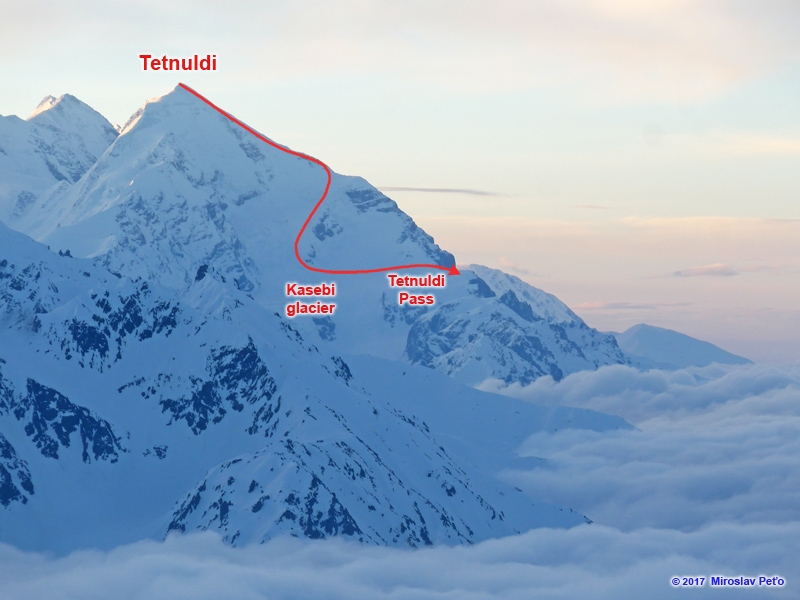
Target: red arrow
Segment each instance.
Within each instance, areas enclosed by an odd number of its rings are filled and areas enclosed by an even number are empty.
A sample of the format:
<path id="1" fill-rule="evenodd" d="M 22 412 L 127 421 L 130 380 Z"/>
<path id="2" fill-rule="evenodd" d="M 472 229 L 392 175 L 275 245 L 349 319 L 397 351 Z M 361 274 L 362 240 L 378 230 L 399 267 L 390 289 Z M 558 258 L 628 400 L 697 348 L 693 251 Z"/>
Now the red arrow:
<path id="1" fill-rule="evenodd" d="M 179 86 L 199 99 L 215 110 L 265 143 L 283 152 L 309 161 L 322 167 L 326 174 L 327 179 L 324 191 L 300 229 L 294 243 L 295 256 L 302 266 L 311 271 L 320 273 L 333 274 L 365 274 L 399 270 L 403 269 L 420 268 L 435 269 L 447 271 L 451 275 L 461 275 L 455 264 L 450 268 L 434 264 L 410 264 L 371 269 L 347 270 L 334 270 L 317 268 L 309 265 L 301 258 L 299 250 L 300 239 L 317 211 L 327 196 L 331 185 L 332 175 L 328 166 L 320 160 L 306 154 L 289 149 L 274 142 L 265 137 L 243 122 L 225 111 L 185 84 L 179 82 Z"/>

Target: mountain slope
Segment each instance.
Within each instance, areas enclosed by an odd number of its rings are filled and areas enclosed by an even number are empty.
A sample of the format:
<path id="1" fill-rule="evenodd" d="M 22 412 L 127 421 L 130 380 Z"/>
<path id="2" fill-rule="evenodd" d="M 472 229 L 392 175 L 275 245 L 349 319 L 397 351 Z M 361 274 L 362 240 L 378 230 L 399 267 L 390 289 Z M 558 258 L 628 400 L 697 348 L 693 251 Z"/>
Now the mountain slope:
<path id="1" fill-rule="evenodd" d="M 180 294 L 154 283 L 113 274 L 87 260 L 62 256 L 0 225 L 0 422 L 1 540 L 24 547 L 62 552 L 85 546 L 106 547 L 175 530 L 217 529 L 233 544 L 264 540 L 281 533 L 314 537 L 344 535 L 370 543 L 417 546 L 432 543 L 470 543 L 539 526 L 572 526 L 586 521 L 583 516 L 530 499 L 495 477 L 515 460 L 515 448 L 532 432 L 542 428 L 585 427 L 601 430 L 630 427 L 620 419 L 588 411 L 540 407 L 467 388 L 438 373 L 393 362 L 364 363 L 364 358 L 325 354 L 282 317 L 270 313 L 211 268 Z"/>
<path id="2" fill-rule="evenodd" d="M 627 360 L 612 336 L 600 333 L 589 327 L 567 307 L 553 296 L 535 288 L 512 276 L 486 267 L 472 265 L 462 273 L 470 286 L 469 294 L 442 304 L 415 319 L 409 332 L 404 356 L 413 363 L 435 368 L 471 385 L 477 385 L 489 378 L 500 379 L 507 384 L 516 382 L 526 385 L 541 376 L 550 375 L 557 381 L 569 373 L 610 364 L 625 364 Z"/>

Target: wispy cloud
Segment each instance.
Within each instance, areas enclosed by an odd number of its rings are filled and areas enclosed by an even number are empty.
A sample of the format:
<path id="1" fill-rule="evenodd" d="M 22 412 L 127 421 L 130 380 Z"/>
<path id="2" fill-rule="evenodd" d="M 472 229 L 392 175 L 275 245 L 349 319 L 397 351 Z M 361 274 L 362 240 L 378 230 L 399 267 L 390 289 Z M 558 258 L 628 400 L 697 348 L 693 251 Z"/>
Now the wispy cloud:
<path id="1" fill-rule="evenodd" d="M 575 310 L 651 310 L 667 306 L 682 306 L 686 303 L 674 304 L 639 304 L 624 302 L 585 302 L 571 307 Z"/>
<path id="2" fill-rule="evenodd" d="M 738 275 L 741 271 L 729 265 L 720 263 L 715 264 L 701 266 L 675 271 L 672 276 L 679 277 L 729 277 Z"/>
<path id="3" fill-rule="evenodd" d="M 612 207 L 600 205 L 588 204 L 577 204 L 571 206 L 574 208 L 584 209 L 597 210 L 612 210 Z"/>
<path id="4" fill-rule="evenodd" d="M 758 156 L 795 156 L 800 155 L 800 135 L 777 135 L 768 133 L 752 132 L 711 132 L 704 134 L 676 134 L 664 136 L 665 143 L 682 152 L 692 148 L 704 155 L 714 158 L 749 157 Z"/>
<path id="5" fill-rule="evenodd" d="M 385 186 L 377 188 L 382 191 L 387 192 L 414 192 L 435 193 L 458 194 L 465 194 L 478 196 L 497 197 L 502 197 L 507 195 L 505 194 L 489 191 L 460 188 L 435 188 L 421 187 L 399 186 Z"/>
<path id="6" fill-rule="evenodd" d="M 503 269 L 519 274 L 524 275 L 532 275 L 530 270 L 520 266 L 520 265 L 511 259 L 504 256 L 501 256 L 498 261 Z"/>
<path id="7" fill-rule="evenodd" d="M 670 277 L 730 277 L 738 275 L 742 273 L 751 273 L 775 270 L 775 267 L 764 265 L 750 265 L 741 267 L 722 263 L 715 263 L 715 264 L 693 267 L 672 272 Z"/>

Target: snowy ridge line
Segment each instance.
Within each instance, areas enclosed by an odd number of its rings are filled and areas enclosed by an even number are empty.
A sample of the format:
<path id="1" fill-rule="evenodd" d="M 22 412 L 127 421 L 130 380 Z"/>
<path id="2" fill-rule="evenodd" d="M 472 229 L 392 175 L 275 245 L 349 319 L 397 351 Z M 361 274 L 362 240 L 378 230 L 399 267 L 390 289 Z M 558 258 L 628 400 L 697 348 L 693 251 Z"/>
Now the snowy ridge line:
<path id="1" fill-rule="evenodd" d="M 417 264 L 399 265 L 373 269 L 341 270 L 322 269 L 311 266 L 302 259 L 299 250 L 299 243 L 308 226 L 319 208 L 327 197 L 332 179 L 330 168 L 322 161 L 304 153 L 292 150 L 265 137 L 243 122 L 221 108 L 199 93 L 183 83 L 178 83 L 180 87 L 193 95 L 203 102 L 262 141 L 276 149 L 286 153 L 308 161 L 322 167 L 325 171 L 327 179 L 324 191 L 303 224 L 294 242 L 294 252 L 299 263 L 308 270 L 315 272 L 328 274 L 345 275 L 376 273 L 403 269 L 422 268 L 435 269 L 447 271 L 451 275 L 461 275 L 455 264 L 449 267 L 433 264 Z"/>

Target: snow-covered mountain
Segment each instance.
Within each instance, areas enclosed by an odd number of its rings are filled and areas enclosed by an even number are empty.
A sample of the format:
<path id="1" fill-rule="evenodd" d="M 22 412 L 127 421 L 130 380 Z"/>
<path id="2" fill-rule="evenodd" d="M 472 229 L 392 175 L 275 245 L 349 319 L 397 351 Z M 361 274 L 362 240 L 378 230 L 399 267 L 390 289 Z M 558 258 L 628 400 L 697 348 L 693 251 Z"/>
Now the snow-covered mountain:
<path id="1" fill-rule="evenodd" d="M 29 139 L 34 121 L 63 143 L 63 149 L 33 153 L 5 142 L 4 200 L 25 182 L 35 192 L 23 210 L 8 209 L 0 240 L 0 541 L 59 551 L 196 529 L 218 529 L 232 545 L 261 540 L 283 533 L 313 537 L 343 535 L 378 544 L 470 543 L 539 526 L 573 526 L 586 517 L 533 500 L 496 478 L 501 470 L 515 465 L 518 444 L 537 430 L 574 427 L 602 430 L 629 427 L 622 419 L 590 411 L 539 406 L 471 389 L 488 377 L 524 384 L 546 373 L 557 378 L 578 370 L 627 361 L 613 337 L 592 330 L 557 299 L 499 271 L 473 266 L 447 281 L 432 307 L 400 307 L 385 274 L 325 276 L 306 271 L 294 257 L 294 237 L 324 188 L 325 172 L 317 165 L 268 146 L 181 88 L 146 104 L 117 135 L 69 95 L 45 104 L 20 128 L 14 139 Z M 411 262 L 451 266 L 455 261 L 390 200 L 361 178 L 333 175 L 330 192 L 299 246 L 305 262 L 323 269 L 364 269 Z M 310 284 L 337 281 L 335 316 L 285 318 L 286 282 Z M 55 185 L 40 167 L 41 160 L 81 166 Z"/>
<path id="2" fill-rule="evenodd" d="M 319 283 L 320 277 L 304 269 L 294 257 L 295 237 L 327 181 L 322 167 L 269 146 L 181 88 L 174 91 L 145 105 L 119 137 L 78 183 L 46 197 L 12 226 L 57 249 L 68 250 L 75 256 L 93 257 L 110 270 L 182 290 L 193 281 L 199 268 L 210 265 L 268 310 L 280 313 L 286 303 L 285 282 Z M 472 385 L 491 377 L 525 383 L 547 373 L 557 378 L 578 370 L 626 362 L 614 339 L 592 330 L 558 300 L 510 276 L 478 267 L 448 280 L 447 288 L 437 293 L 434 307 L 398 307 L 397 290 L 388 288 L 386 274 L 339 276 L 336 317 L 301 321 L 297 326 L 338 352 L 365 353 L 435 368 Z M 455 257 L 444 251 L 388 198 L 361 178 L 334 174 L 329 194 L 300 242 L 300 253 L 311 266 L 328 269 L 369 269 L 393 264 L 430 263 L 451 267 Z"/>
<path id="3" fill-rule="evenodd" d="M 730 353 L 712 344 L 675 331 L 639 323 L 622 333 L 613 333 L 619 346 L 630 358 L 632 364 L 643 369 L 658 369 L 675 370 L 693 366 L 706 366 L 713 363 L 728 364 L 750 364 L 751 360 Z"/>
<path id="4" fill-rule="evenodd" d="M 0 221 L 13 222 L 24 216 L 42 195 L 66 189 L 81 178 L 116 138 L 118 133 L 104 117 L 68 93 L 57 99 L 51 96 L 45 98 L 26 121 L 14 116 L 0 117 Z"/>
<path id="5" fill-rule="evenodd" d="M 486 267 L 472 265 L 465 271 L 469 294 L 454 299 L 415 319 L 408 334 L 405 356 L 410 362 L 434 368 L 474 386 L 489 378 L 502 379 L 507 384 L 516 382 L 525 385 L 542 376 L 550 374 L 557 382 L 566 374 L 610 364 L 624 364 L 627 360 L 612 337 L 590 328 L 565 305 L 553 296 L 535 288 L 515 277 Z"/>

